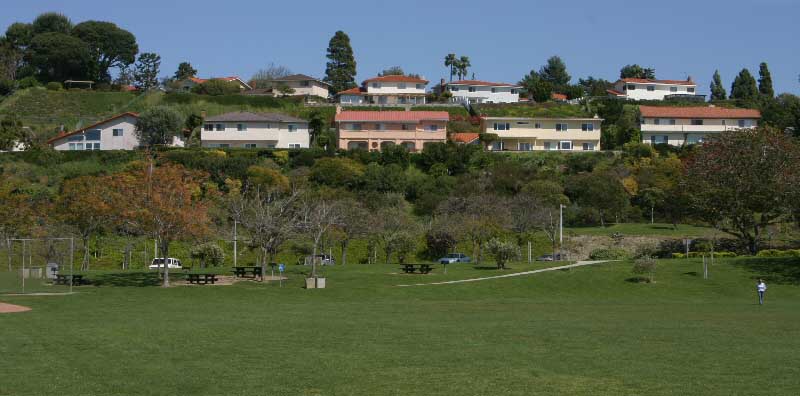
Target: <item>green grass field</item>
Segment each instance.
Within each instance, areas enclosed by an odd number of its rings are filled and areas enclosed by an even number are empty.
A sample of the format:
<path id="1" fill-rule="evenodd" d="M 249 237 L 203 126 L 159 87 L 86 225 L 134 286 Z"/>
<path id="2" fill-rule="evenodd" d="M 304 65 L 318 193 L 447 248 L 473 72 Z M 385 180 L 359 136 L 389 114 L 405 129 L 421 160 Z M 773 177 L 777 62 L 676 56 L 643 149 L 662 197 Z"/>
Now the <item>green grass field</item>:
<path id="1" fill-rule="evenodd" d="M 704 281 L 699 260 L 661 260 L 654 284 L 631 283 L 630 262 L 610 263 L 570 270 L 460 284 L 403 288 L 394 285 L 496 275 L 499 271 L 454 264 L 445 276 L 438 267 L 433 275 L 398 275 L 396 265 L 351 265 L 327 269 L 328 290 L 302 290 L 304 267 L 289 266 L 289 281 L 281 288 L 274 284 L 243 283 L 231 286 L 150 287 L 147 274 L 132 273 L 102 286 L 83 286 L 72 296 L 0 297 L 5 302 L 31 306 L 31 312 L 1 315 L 2 341 L 0 345 L 0 395 L 106 395 L 110 394 L 289 395 L 530 395 L 534 394 L 651 395 L 797 395 L 800 391 L 799 349 L 800 261 L 744 258 L 718 262 L 711 270 L 711 279 Z M 764 275 L 769 285 L 766 306 L 755 305 L 754 279 Z M 553 264 L 515 264 L 504 274 Z M 95 279 L 108 278 L 109 273 L 93 273 Z"/>

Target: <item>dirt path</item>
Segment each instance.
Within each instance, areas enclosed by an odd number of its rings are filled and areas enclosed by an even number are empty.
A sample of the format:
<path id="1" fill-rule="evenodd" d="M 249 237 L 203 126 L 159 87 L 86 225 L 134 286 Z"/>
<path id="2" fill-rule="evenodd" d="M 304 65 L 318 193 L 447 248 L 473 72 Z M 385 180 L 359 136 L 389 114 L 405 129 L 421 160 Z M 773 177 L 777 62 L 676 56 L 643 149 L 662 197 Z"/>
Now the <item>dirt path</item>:
<path id="1" fill-rule="evenodd" d="M 453 284 L 488 280 L 513 277 L 529 275 L 544 272 L 573 268 L 604 263 L 609 262 L 614 260 L 600 260 L 596 261 L 579 261 L 573 264 L 528 271 L 516 273 L 500 275 L 488 277 L 475 278 L 449 281 L 426 283 L 411 284 L 397 285 L 397 286 L 402 287 L 436 285 Z"/>
<path id="2" fill-rule="evenodd" d="M 23 306 L 11 304 L 4 303 L 0 302 L 0 314 L 9 313 L 23 312 L 32 310 L 31 309 L 31 308 Z"/>

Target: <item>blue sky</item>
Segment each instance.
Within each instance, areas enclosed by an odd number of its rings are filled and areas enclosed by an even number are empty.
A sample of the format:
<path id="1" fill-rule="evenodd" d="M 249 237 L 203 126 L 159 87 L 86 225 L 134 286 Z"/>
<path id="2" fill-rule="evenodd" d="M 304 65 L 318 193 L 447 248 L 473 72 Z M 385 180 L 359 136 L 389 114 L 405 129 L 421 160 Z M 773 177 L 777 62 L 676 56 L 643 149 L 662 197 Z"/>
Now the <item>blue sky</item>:
<path id="1" fill-rule="evenodd" d="M 190 61 L 203 77 L 237 75 L 247 78 L 270 61 L 287 66 L 293 71 L 320 77 L 324 74 L 327 42 L 337 29 L 349 34 L 356 57 L 359 81 L 374 75 L 386 67 L 398 65 L 408 72 L 417 72 L 433 82 L 448 75 L 442 61 L 447 52 L 470 56 L 476 79 L 515 82 L 532 69 L 538 69 L 551 54 L 563 57 L 574 80 L 590 75 L 615 81 L 622 66 L 629 63 L 655 67 L 658 78 L 679 79 L 691 75 L 705 94 L 714 69 L 719 69 L 727 90 L 740 69 L 747 66 L 757 78 L 758 62 L 768 61 L 776 91 L 799 93 L 800 55 L 796 44 L 800 33 L 800 1 L 793 0 L 595 1 L 515 1 L 491 0 L 428 1 L 405 0 L 384 5 L 377 1 L 221 1 L 140 0 L 123 2 L 87 0 L 4 1 L 0 15 L 0 30 L 17 21 L 29 21 L 45 10 L 62 12 L 76 22 L 93 19 L 113 21 L 136 35 L 141 51 L 156 52 L 162 56 L 162 75 L 173 74 L 179 62 Z"/>

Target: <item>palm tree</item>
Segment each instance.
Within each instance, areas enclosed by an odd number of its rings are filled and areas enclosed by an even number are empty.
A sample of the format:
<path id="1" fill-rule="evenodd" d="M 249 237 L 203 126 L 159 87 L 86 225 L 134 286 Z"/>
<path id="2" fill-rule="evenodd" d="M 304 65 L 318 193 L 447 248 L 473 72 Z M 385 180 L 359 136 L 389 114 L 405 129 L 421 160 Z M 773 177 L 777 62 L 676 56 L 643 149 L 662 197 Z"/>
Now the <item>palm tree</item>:
<path id="1" fill-rule="evenodd" d="M 455 66 L 457 61 L 456 56 L 455 54 L 451 53 L 445 57 L 444 64 L 445 66 L 450 68 L 450 82 L 452 82 L 452 78 L 455 73 Z"/>
<path id="2" fill-rule="evenodd" d="M 461 56 L 459 60 L 458 61 L 458 66 L 460 79 L 462 79 L 466 77 L 467 76 L 469 67 L 471 67 L 471 64 L 468 56 Z"/>

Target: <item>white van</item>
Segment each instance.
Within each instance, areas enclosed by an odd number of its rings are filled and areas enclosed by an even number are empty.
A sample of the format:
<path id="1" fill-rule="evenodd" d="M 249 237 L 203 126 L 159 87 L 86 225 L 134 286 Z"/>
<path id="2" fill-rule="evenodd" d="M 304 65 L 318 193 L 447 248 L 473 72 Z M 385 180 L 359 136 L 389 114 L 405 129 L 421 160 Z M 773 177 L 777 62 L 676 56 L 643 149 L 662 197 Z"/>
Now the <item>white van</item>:
<path id="1" fill-rule="evenodd" d="M 166 260 L 168 269 L 182 269 L 181 261 L 175 258 L 167 258 Z M 163 268 L 165 259 L 161 258 L 154 258 L 148 269 L 159 269 Z"/>

